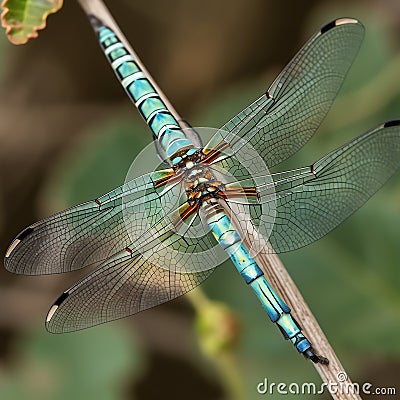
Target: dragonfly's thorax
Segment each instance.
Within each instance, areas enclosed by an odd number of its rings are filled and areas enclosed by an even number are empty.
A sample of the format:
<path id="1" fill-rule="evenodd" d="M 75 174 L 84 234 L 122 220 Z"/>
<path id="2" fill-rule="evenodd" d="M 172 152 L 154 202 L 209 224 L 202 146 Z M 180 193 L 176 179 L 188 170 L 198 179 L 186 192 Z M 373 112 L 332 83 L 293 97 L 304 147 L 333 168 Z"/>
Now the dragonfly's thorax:
<path id="1" fill-rule="evenodd" d="M 185 188 L 189 204 L 197 203 L 201 205 L 205 201 L 211 198 L 215 198 L 220 197 L 220 193 L 224 190 L 224 184 L 216 179 L 208 167 L 200 164 L 195 164 L 187 169 L 185 179 Z"/>

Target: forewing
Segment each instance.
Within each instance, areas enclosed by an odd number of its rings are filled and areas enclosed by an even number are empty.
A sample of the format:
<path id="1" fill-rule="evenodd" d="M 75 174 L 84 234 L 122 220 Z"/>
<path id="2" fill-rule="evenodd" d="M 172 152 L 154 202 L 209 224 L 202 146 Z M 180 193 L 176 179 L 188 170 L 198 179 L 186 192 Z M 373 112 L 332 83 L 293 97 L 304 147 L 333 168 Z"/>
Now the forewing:
<path id="1" fill-rule="evenodd" d="M 251 144 L 264 159 L 268 167 L 272 167 L 290 157 L 302 147 L 311 137 L 324 119 L 334 100 L 360 47 L 364 34 L 364 29 L 361 23 L 356 20 L 348 18 L 341 18 L 326 25 L 307 42 L 289 63 L 273 83 L 265 95 L 261 97 L 223 126 L 215 135 L 203 150 L 206 154 L 219 146 L 224 141 L 229 144 L 235 154 L 243 145 L 241 139 Z"/>
<path id="2" fill-rule="evenodd" d="M 121 249 L 129 245 L 131 241 L 123 219 L 123 207 L 129 206 L 133 209 L 142 209 L 146 206 L 147 210 L 151 210 L 151 218 L 155 221 L 162 216 L 163 211 L 161 200 L 167 197 L 174 184 L 156 189 L 154 183 L 171 175 L 171 170 L 156 172 L 139 177 L 94 200 L 73 207 L 53 215 L 28 227 L 16 237 L 7 250 L 5 261 L 5 268 L 11 272 L 20 274 L 33 275 L 61 273 L 79 269 L 85 266 L 104 260 Z M 139 214 L 132 224 L 131 229 L 144 223 Z"/>

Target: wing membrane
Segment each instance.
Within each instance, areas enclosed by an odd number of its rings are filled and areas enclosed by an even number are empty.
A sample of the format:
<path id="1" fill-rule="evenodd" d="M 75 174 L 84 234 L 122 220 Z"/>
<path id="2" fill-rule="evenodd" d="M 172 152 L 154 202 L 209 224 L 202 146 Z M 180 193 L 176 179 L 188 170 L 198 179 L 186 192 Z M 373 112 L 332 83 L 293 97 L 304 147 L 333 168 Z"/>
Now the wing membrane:
<path id="1" fill-rule="evenodd" d="M 123 251 L 106 261 L 95 271 L 84 278 L 62 294 L 50 309 L 46 322 L 46 326 L 49 331 L 55 333 L 61 333 L 79 330 L 134 314 L 181 296 L 194 288 L 208 277 L 214 270 L 209 270 L 200 272 L 186 273 L 175 272 L 172 264 L 169 270 L 161 268 L 153 264 L 142 255 L 138 253 L 131 255 Z"/>
<path id="2" fill-rule="evenodd" d="M 272 176 L 275 188 L 268 184 L 256 188 L 259 194 L 258 204 L 254 204 L 254 198 L 248 202 L 255 224 L 270 232 L 269 240 L 275 252 L 280 253 L 294 250 L 307 245 L 319 239 L 336 227 L 367 201 L 400 167 L 400 121 L 393 121 L 382 125 L 360 136 L 338 149 L 330 153 L 311 166 L 292 171 L 274 174 Z M 260 204 L 265 204 L 276 202 L 274 222 L 269 213 L 265 212 L 266 208 L 261 209 Z M 235 183 L 226 187 L 235 187 Z"/>
<path id="3" fill-rule="evenodd" d="M 161 203 L 161 198 L 168 197 L 168 193 L 174 186 L 155 188 L 154 183 L 172 174 L 172 170 L 166 170 L 144 175 L 135 179 L 96 199 L 76 206 L 51 216 L 30 226 L 20 233 L 12 243 L 6 253 L 5 262 L 6 269 L 14 273 L 30 275 L 61 273 L 79 269 L 87 265 L 101 261 L 128 245 L 131 241 L 124 223 L 122 210 L 124 205 L 128 204 L 132 209 L 137 208 L 151 210 L 154 221 L 161 216 L 163 209 Z M 138 216 L 135 223 L 140 225 L 143 221 Z"/>
<path id="4" fill-rule="evenodd" d="M 364 29 L 361 23 L 353 19 L 339 19 L 325 26 L 310 39 L 289 63 L 273 83 L 265 95 L 261 97 L 223 126 L 210 141 L 204 150 L 206 154 L 216 148 L 223 141 L 229 143 L 233 151 L 237 151 L 242 145 L 239 139 L 243 139 L 252 145 L 263 158 L 269 168 L 288 158 L 300 149 L 311 137 L 324 119 L 334 100 L 360 47 L 364 34 Z"/>
<path id="5" fill-rule="evenodd" d="M 47 328 L 50 332 L 59 333 L 74 331 L 128 316 L 173 299 L 189 291 L 198 285 L 212 273 L 213 268 L 205 269 L 204 264 L 205 260 L 203 252 L 210 245 L 215 247 L 215 241 L 211 242 L 211 235 L 206 235 L 201 238 L 197 238 L 192 242 L 184 236 L 198 217 L 197 208 L 185 203 L 173 212 L 161 218 L 159 222 L 151 227 L 134 243 L 106 260 L 94 271 L 89 274 L 61 295 L 50 309 L 46 322 Z M 190 244 L 200 246 L 198 253 L 193 246 L 190 253 L 186 253 Z M 185 221 L 187 225 L 179 234 L 179 229 Z M 179 220 L 182 215 L 185 220 Z"/>

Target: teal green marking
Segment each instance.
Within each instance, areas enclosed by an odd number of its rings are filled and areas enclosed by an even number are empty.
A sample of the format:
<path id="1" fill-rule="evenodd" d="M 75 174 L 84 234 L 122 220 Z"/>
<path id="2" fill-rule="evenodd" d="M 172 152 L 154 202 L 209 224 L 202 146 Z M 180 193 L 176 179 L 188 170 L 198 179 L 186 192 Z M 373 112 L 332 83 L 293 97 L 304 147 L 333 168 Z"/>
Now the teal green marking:
<path id="1" fill-rule="evenodd" d="M 114 61 L 119 58 L 123 56 L 128 54 L 128 52 L 126 49 L 122 48 L 118 48 L 110 52 L 109 57 L 111 62 Z"/>
<path id="2" fill-rule="evenodd" d="M 138 108 L 140 112 L 146 120 L 147 121 L 151 114 L 155 112 L 168 112 L 168 110 L 166 110 L 165 105 L 158 97 L 148 97 L 138 104 Z"/>
<path id="3" fill-rule="evenodd" d="M 104 49 L 108 47 L 112 44 L 119 42 L 119 41 L 115 34 L 109 29 L 105 27 L 101 27 L 99 31 L 99 39 L 100 43 Z"/>
<path id="4" fill-rule="evenodd" d="M 277 322 L 281 316 L 281 312 L 290 313 L 290 309 L 275 292 L 272 288 L 267 281 L 264 276 L 260 276 L 259 278 L 251 282 L 250 284 L 253 289 L 257 294 L 258 298 L 268 298 L 270 302 L 266 303 L 262 302 L 272 322 Z"/>
<path id="5" fill-rule="evenodd" d="M 136 103 L 141 97 L 142 97 L 151 93 L 156 93 L 153 87 L 149 81 L 145 78 L 141 79 L 138 79 L 134 81 L 128 86 L 127 85 L 126 89 Z M 174 122 L 176 122 L 174 118 Z M 172 115 L 171 118 L 173 118 Z"/>
<path id="6" fill-rule="evenodd" d="M 98 35 L 101 46 L 115 73 L 129 97 L 153 132 L 154 138 L 158 140 L 167 157 L 172 160 L 175 154 L 183 149 L 193 148 L 193 144 L 182 132 L 178 122 L 170 112 L 151 83 L 141 69 L 127 49 L 110 28 L 103 26 L 98 29 Z"/>
<path id="7" fill-rule="evenodd" d="M 178 156 L 174 158 L 172 162 L 173 165 L 177 165 L 178 164 L 183 160 L 182 157 Z"/>
<path id="8" fill-rule="evenodd" d="M 148 121 L 149 125 L 154 132 L 160 132 L 163 127 L 168 126 L 176 126 L 176 122 L 173 116 L 168 112 L 162 111 L 164 112 L 156 112 L 150 120 Z"/>
<path id="9" fill-rule="evenodd" d="M 181 139 L 175 140 L 170 143 L 167 148 L 167 154 L 169 158 L 173 158 L 174 154 L 175 154 L 183 149 L 188 148 L 193 146 L 193 144 L 189 139 L 185 138 L 186 139 Z"/>
<path id="10" fill-rule="evenodd" d="M 311 348 L 311 344 L 306 337 L 302 334 L 300 325 L 294 319 L 290 313 L 290 309 L 272 288 L 254 259 L 242 242 L 240 236 L 233 226 L 230 220 L 222 209 L 214 215 L 208 217 L 207 221 L 215 238 L 221 246 L 229 255 L 238 271 L 255 292 L 262 305 L 267 312 L 271 321 L 276 324 L 285 338 L 290 340 L 297 350 L 302 353 Z"/>
<path id="11" fill-rule="evenodd" d="M 116 68 L 116 72 L 119 79 L 121 80 L 134 74 L 135 73 L 140 71 L 139 67 L 137 65 L 134 61 L 125 61 L 127 62 L 123 62 L 120 66 Z"/>
<path id="12" fill-rule="evenodd" d="M 104 40 L 103 44 L 105 48 L 106 48 L 118 42 L 118 39 L 114 36 L 113 35 L 109 37 Z"/>
<path id="13" fill-rule="evenodd" d="M 181 130 L 176 128 L 175 126 L 171 124 L 172 125 L 167 125 L 163 127 L 160 131 L 159 140 L 161 144 L 165 147 L 166 147 L 171 144 L 172 140 L 170 139 L 173 135 L 174 140 L 180 139 L 184 140 L 186 139 L 187 140 L 185 135 L 184 134 Z"/>

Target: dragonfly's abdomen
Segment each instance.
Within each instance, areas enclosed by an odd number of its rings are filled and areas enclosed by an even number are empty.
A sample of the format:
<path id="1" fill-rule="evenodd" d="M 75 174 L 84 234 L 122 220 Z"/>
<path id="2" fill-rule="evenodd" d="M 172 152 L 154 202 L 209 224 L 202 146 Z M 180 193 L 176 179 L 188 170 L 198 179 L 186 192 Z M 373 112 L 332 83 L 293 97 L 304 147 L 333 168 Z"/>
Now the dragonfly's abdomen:
<path id="1" fill-rule="evenodd" d="M 104 25 L 99 25 L 97 29 L 101 46 L 114 71 L 126 92 L 152 131 L 155 139 L 159 142 L 167 157 L 170 158 L 179 151 L 185 148 L 193 147 L 192 143 L 182 132 L 178 122 L 170 112 L 147 77 L 133 57 L 112 30 Z"/>
<path id="2" fill-rule="evenodd" d="M 221 246 L 228 254 L 233 261 L 238 271 L 249 285 L 257 278 L 263 275 L 263 273 L 255 261 L 250 255 L 246 247 L 244 246 L 238 233 L 233 227 L 227 215 L 221 210 L 214 213 L 209 213 L 207 221 L 210 227 L 212 234 Z"/>
<path id="3" fill-rule="evenodd" d="M 209 224 L 212 234 L 221 246 L 229 255 L 237 269 L 246 282 L 252 287 L 263 306 L 267 312 L 272 322 L 277 324 L 284 337 L 292 342 L 296 349 L 306 357 L 315 362 L 327 363 L 327 360 L 322 357 L 316 355 L 309 340 L 303 334 L 301 328 L 297 321 L 292 317 L 290 309 L 271 287 L 257 263 L 243 243 L 239 234 L 226 214 L 223 209 L 215 205 L 206 205 L 205 211 L 207 216 L 207 223 Z"/>

